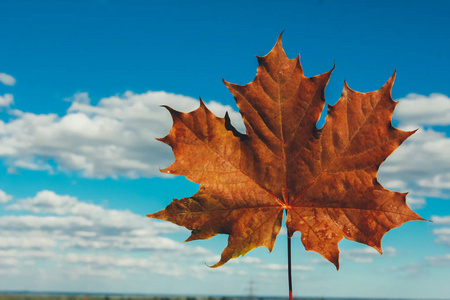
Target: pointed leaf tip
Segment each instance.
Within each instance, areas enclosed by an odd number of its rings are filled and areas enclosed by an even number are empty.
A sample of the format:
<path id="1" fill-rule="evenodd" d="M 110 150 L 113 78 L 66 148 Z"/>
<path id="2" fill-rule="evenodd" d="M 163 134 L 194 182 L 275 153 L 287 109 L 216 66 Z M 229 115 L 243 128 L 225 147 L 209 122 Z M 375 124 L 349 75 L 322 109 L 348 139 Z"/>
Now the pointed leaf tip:
<path id="1" fill-rule="evenodd" d="M 284 32 L 284 29 L 279 35 L 275 44 L 272 50 L 273 51 L 275 49 L 280 49 L 283 53 L 284 51 L 282 44 L 282 36 Z"/>
<path id="2" fill-rule="evenodd" d="M 283 33 L 287 30 L 285 29 L 283 30 L 282 30 L 277 39 L 277 43 L 278 41 L 281 42 Z"/>
<path id="3" fill-rule="evenodd" d="M 392 88 L 394 84 L 396 76 L 397 69 L 396 71 L 396 68 L 391 76 L 387 81 L 383 87 L 383 88 L 385 87 L 390 90 L 392 90 Z"/>
<path id="4" fill-rule="evenodd" d="M 336 255 L 334 255 L 330 261 L 335 265 L 337 271 L 338 270 L 339 270 L 340 265 L 339 258 L 340 254 L 339 252 L 339 248 L 338 251 Z"/>

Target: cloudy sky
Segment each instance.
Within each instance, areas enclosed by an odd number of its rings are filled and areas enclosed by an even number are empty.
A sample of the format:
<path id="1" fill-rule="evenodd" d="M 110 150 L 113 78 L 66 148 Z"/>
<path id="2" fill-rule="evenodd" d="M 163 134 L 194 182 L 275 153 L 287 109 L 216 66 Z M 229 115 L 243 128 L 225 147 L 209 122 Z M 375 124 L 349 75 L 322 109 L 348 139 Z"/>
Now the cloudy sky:
<path id="1" fill-rule="evenodd" d="M 407 199 L 413 210 L 432 222 L 411 222 L 389 232 L 383 240 L 383 256 L 366 246 L 347 241 L 341 241 L 341 267 L 339 271 L 318 254 L 304 251 L 297 233 L 293 241 L 294 296 L 420 298 L 448 298 L 450 270 L 450 89 L 448 70 L 450 66 L 449 4 L 444 1 L 348 1 L 201 1 L 18 1 L 0 1 L 0 227 L 0 290 L 14 290 L 201 295 L 248 295 L 251 282 L 255 295 L 287 295 L 286 234 L 282 230 L 272 254 L 261 247 L 215 270 L 206 266 L 216 262 L 226 243 L 226 236 L 217 236 L 210 240 L 181 243 L 190 233 L 172 224 L 149 219 L 144 216 L 162 209 L 174 199 L 192 195 L 199 187 L 181 177 L 164 176 L 158 171 L 174 161 L 170 148 L 154 139 L 168 134 L 172 121 L 163 104 L 185 112 L 198 108 L 200 96 L 212 111 L 222 117 L 227 110 L 237 128 L 244 128 L 233 99 L 221 79 L 245 85 L 255 77 L 257 62 L 254 55 L 265 55 L 272 47 L 281 31 L 285 30 L 283 44 L 289 58 L 300 55 L 305 74 L 311 76 L 325 72 L 336 66 L 326 91 L 326 101 L 332 105 L 339 98 L 345 79 L 351 88 L 363 92 L 377 90 L 397 70 L 392 96 L 399 101 L 394 117 L 394 126 L 404 129 L 420 129 L 380 167 L 379 182 L 392 190 L 409 193 Z"/>

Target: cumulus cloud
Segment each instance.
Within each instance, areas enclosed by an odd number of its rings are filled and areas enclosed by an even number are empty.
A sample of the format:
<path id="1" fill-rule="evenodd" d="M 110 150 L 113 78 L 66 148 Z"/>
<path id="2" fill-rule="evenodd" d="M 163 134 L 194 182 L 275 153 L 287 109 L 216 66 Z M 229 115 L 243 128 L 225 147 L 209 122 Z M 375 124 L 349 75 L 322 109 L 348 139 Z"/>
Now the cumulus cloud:
<path id="1" fill-rule="evenodd" d="M 434 176 L 430 178 L 425 178 L 418 181 L 419 186 L 431 188 L 440 189 L 450 190 L 450 173 L 440 173 L 442 174 L 437 174 Z"/>
<path id="2" fill-rule="evenodd" d="M 158 236 L 159 234 L 177 232 L 182 228 L 166 222 L 150 222 L 148 218 L 133 213 L 127 210 L 106 209 L 98 205 L 80 201 L 75 197 L 67 195 L 58 195 L 52 191 L 44 190 L 39 192 L 33 197 L 18 200 L 14 203 L 6 206 L 4 210 L 15 210 L 46 214 L 54 214 L 58 216 L 50 215 L 7 215 L 0 218 L 0 227 L 4 229 L 22 234 L 33 233 L 34 239 L 42 235 L 52 234 L 53 239 L 56 233 L 66 247 L 90 248 L 95 249 L 101 248 L 122 249 L 179 249 L 179 243 Z M 139 241 L 144 234 L 148 239 Z M 67 240 L 67 236 L 72 237 Z"/>
<path id="3" fill-rule="evenodd" d="M 119 258 L 114 256 L 109 255 L 97 254 L 84 254 L 72 253 L 68 253 L 64 256 L 66 260 L 73 263 L 81 263 L 101 265 L 107 266 L 130 267 L 130 266 L 135 267 L 141 267 L 146 268 L 151 266 L 149 260 L 144 258 L 124 257 Z"/>
<path id="4" fill-rule="evenodd" d="M 445 245 L 450 246 L 450 227 L 446 227 L 448 228 L 443 228 L 435 229 L 433 230 L 433 234 L 435 234 L 437 236 L 436 243 L 440 243 Z"/>
<path id="5" fill-rule="evenodd" d="M 18 210 L 25 212 L 39 213 L 44 215 L 6 215 L 0 217 L 1 238 L 0 248 L 37 248 L 48 249 L 56 246 L 68 248 L 72 247 L 90 249 L 107 248 L 111 250 L 139 250 L 159 249 L 164 250 L 182 250 L 186 248 L 192 252 L 198 251 L 202 252 L 201 248 L 192 248 L 158 235 L 165 233 L 178 232 L 180 227 L 164 222 L 151 222 L 149 219 L 126 210 L 106 209 L 98 205 L 80 201 L 75 197 L 67 195 L 58 195 L 51 191 L 45 190 L 37 193 L 35 197 L 22 199 L 5 207 L 6 210 Z M 146 239 L 142 240 L 144 234 Z"/>
<path id="6" fill-rule="evenodd" d="M 192 111 L 198 107 L 199 101 L 189 97 L 163 92 L 149 92 L 139 94 L 131 92 L 101 99 L 97 104 L 92 104 L 88 93 L 78 93 L 67 99 L 71 104 L 66 114 L 61 117 L 55 114 L 35 114 L 14 110 L 8 111 L 14 118 L 9 121 L 0 121 L 0 154 L 11 173 L 23 169 L 52 172 L 61 171 L 78 171 L 82 176 L 99 178 L 124 176 L 132 178 L 141 177 L 163 176 L 158 170 L 173 163 L 173 155 L 169 147 L 155 140 L 155 137 L 164 137 L 169 131 L 172 123 L 169 113 L 159 105 L 168 105 L 179 111 Z M 378 176 L 381 183 L 388 187 L 402 192 L 411 191 L 407 199 L 412 208 L 422 208 L 425 204 L 425 197 L 439 197 L 450 198 L 450 151 L 450 139 L 445 133 L 433 130 L 429 125 L 437 124 L 448 125 L 442 120 L 448 120 L 447 111 L 450 101 L 447 96 L 439 94 L 424 96 L 411 94 L 399 101 L 394 117 L 400 124 L 401 129 L 421 128 L 401 146 L 381 167 Z M 222 117 L 228 110 L 234 125 L 243 131 L 241 115 L 230 107 L 211 100 L 207 105 L 214 113 Z M 56 170 L 48 162 L 56 162 Z"/>
<path id="7" fill-rule="evenodd" d="M 448 183 L 450 171 L 450 153 L 448 150 L 450 146 L 450 138 L 444 133 L 429 129 L 421 128 L 413 135 L 400 147 L 394 152 L 380 168 L 378 176 L 380 182 L 386 186 L 392 186 L 394 190 L 402 192 L 413 191 L 408 197 L 416 198 L 412 201 L 420 205 L 424 197 L 436 197 L 449 198 L 450 184 Z M 401 181 L 397 180 L 401 177 Z"/>
<path id="8" fill-rule="evenodd" d="M 432 220 L 434 224 L 439 225 L 450 225 L 450 216 L 432 216 L 431 220 Z"/>
<path id="9" fill-rule="evenodd" d="M 169 147 L 154 139 L 166 135 L 169 131 L 172 123 L 170 115 L 161 105 L 166 105 L 178 110 L 187 112 L 198 108 L 199 101 L 189 97 L 162 92 L 137 93 L 127 92 L 121 95 L 101 99 L 97 104 L 91 105 L 88 93 L 80 93 L 67 100 L 72 102 L 66 114 L 61 117 L 55 114 L 34 114 L 16 110 L 10 111 L 16 118 L 8 122 L 0 121 L 0 154 L 5 160 L 12 173 L 21 168 L 36 170 L 55 170 L 47 163 L 51 159 L 56 161 L 59 170 L 68 171 L 79 171 L 83 176 L 100 178 L 121 176 L 130 177 L 143 177 L 162 176 L 158 169 L 168 166 L 174 159 Z M 222 118 L 227 110 L 233 123 L 242 128 L 242 121 L 239 114 L 229 106 L 210 101 L 207 105 L 216 114 Z"/>
<path id="10" fill-rule="evenodd" d="M 5 85 L 11 86 L 15 85 L 16 81 L 16 79 L 12 76 L 8 74 L 4 73 L 0 73 L 0 83 L 4 84 Z"/>
<path id="11" fill-rule="evenodd" d="M 437 243 L 443 244 L 447 246 L 450 246 L 450 227 L 440 227 L 433 230 L 433 234 L 437 236 L 436 240 L 434 241 Z M 440 225 L 449 226 L 450 224 L 450 216 L 432 216 L 431 219 L 432 220 L 434 225 Z"/>
<path id="12" fill-rule="evenodd" d="M 415 208 L 420 208 L 424 206 L 426 197 L 433 197 L 450 198 L 450 154 L 448 150 L 450 146 L 450 137 L 446 134 L 450 121 L 450 97 L 440 94 L 433 94 L 426 96 L 415 94 L 409 94 L 404 98 L 400 99 L 393 116 L 394 120 L 398 122 L 397 127 L 404 130 L 413 130 L 418 129 L 418 131 L 405 141 L 403 145 L 394 152 L 381 167 L 378 176 L 380 182 L 385 186 L 401 192 L 411 192 L 407 197 L 408 202 Z M 437 125 L 441 126 L 439 130 L 432 127 Z"/>
<path id="13" fill-rule="evenodd" d="M 11 201 L 13 197 L 12 196 L 7 194 L 2 190 L 0 190 L 0 203 L 5 203 Z"/>
<path id="14" fill-rule="evenodd" d="M 409 94 L 404 98 L 398 99 L 399 103 L 396 109 L 395 116 L 396 119 L 401 121 L 402 126 L 416 127 L 421 126 L 444 125 L 450 125 L 450 98 L 444 94 L 434 93 L 427 96 L 416 94 Z"/>
<path id="15" fill-rule="evenodd" d="M 13 210 L 23 210 L 30 211 L 34 213 L 38 213 L 42 212 L 59 214 L 60 215 L 69 213 L 73 207 L 77 205 L 82 205 L 78 201 L 76 197 L 72 197 L 68 195 L 58 195 L 52 191 L 44 190 L 37 193 L 35 197 L 20 200 L 16 203 L 10 205 L 6 207 L 6 209 Z"/>
<path id="16" fill-rule="evenodd" d="M 66 98 L 63 100 L 70 102 L 76 102 L 82 104 L 89 105 L 91 100 L 90 101 L 89 94 L 86 92 L 79 92 L 77 93 L 71 97 Z"/>
<path id="17" fill-rule="evenodd" d="M 53 247 L 57 245 L 57 242 L 50 236 L 45 236 L 39 235 L 31 237 L 27 234 L 23 235 L 13 235 L 15 236 L 3 234 L 0 238 L 1 243 L 0 246 L 1 249 L 48 249 Z"/>
<path id="18" fill-rule="evenodd" d="M 43 260 L 52 263 L 56 271 L 65 266 L 74 271 L 69 276 L 83 275 L 124 278 L 128 273 L 139 272 L 146 272 L 150 269 L 152 273 L 170 276 L 179 276 L 193 272 L 193 262 L 203 265 L 204 259 L 212 256 L 211 251 L 199 246 L 183 244 L 162 235 L 180 232 L 182 228 L 167 222 L 161 222 L 149 219 L 126 210 L 107 209 L 99 205 L 82 201 L 70 195 L 60 195 L 48 190 L 39 191 L 34 197 L 19 199 L 5 207 L 5 211 L 16 211 L 20 214 L 0 216 L 0 269 L 7 267 L 18 272 L 26 272 L 26 267 Z M 255 258 L 248 257 L 248 263 L 255 263 Z"/>
<path id="19" fill-rule="evenodd" d="M 12 94 L 8 94 L 8 93 L 1 96 L 0 94 L 0 107 L 7 107 L 14 103 L 14 98 Z"/>
<path id="20" fill-rule="evenodd" d="M 50 250 L 34 249 L 22 251 L 21 249 L 9 249 L 7 250 L 0 250 L 0 257 L 8 257 L 29 258 L 43 258 L 47 259 L 52 257 L 56 254 Z"/>
<path id="21" fill-rule="evenodd" d="M 158 170 L 173 163 L 173 154 L 169 147 L 155 140 L 155 137 L 164 137 L 169 131 L 172 123 L 169 113 L 159 105 L 168 105 L 179 111 L 192 111 L 198 107 L 199 101 L 189 97 L 163 92 L 150 91 L 139 95 L 131 92 L 101 99 L 93 105 L 87 93 L 79 93 L 67 99 L 71 104 L 64 116 L 53 114 L 36 114 L 13 110 L 8 111 L 14 117 L 8 121 L 0 121 L 0 155 L 11 172 L 17 172 L 23 169 L 51 172 L 66 171 L 75 171 L 86 177 L 102 178 L 123 176 L 132 178 L 141 177 L 163 176 Z M 445 133 L 434 130 L 429 126 L 438 124 L 447 126 L 449 98 L 438 93 L 427 96 L 411 94 L 399 101 L 394 117 L 403 129 L 419 128 L 420 129 L 389 157 L 380 169 L 378 178 L 383 185 L 401 192 L 411 191 L 406 200 L 414 208 L 424 207 L 426 196 L 450 198 L 450 151 L 450 138 Z M 210 100 L 207 105 L 214 113 L 221 117 L 228 111 L 234 124 L 243 132 L 243 126 L 241 115 L 228 106 Z M 49 163 L 49 161 L 56 162 L 56 168 Z"/>

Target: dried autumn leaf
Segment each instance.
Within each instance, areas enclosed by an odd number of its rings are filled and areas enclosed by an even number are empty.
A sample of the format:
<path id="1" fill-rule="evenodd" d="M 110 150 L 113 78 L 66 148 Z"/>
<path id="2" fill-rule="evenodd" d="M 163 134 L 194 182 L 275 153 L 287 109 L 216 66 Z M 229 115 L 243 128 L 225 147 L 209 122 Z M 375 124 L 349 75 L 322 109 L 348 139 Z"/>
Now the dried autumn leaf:
<path id="1" fill-rule="evenodd" d="M 228 244 L 214 268 L 259 246 L 272 250 L 281 226 L 284 210 L 289 237 L 299 230 L 306 250 L 316 251 L 339 268 L 338 242 L 343 238 L 366 244 L 381 252 L 381 239 L 386 232 L 408 221 L 423 219 L 408 207 L 405 200 L 406 194 L 387 190 L 378 183 L 376 173 L 381 163 L 412 133 L 395 129 L 390 122 L 396 105 L 390 94 L 395 74 L 377 91 L 366 93 L 355 92 L 345 84 L 339 101 L 328 109 L 325 125 L 320 130 L 315 126 L 325 105 L 324 91 L 332 71 L 312 77 L 305 77 L 299 59 L 288 59 L 282 47 L 281 34 L 274 48 L 265 57 L 258 57 L 259 65 L 255 79 L 244 87 L 223 81 L 235 98 L 246 127 L 246 134 L 240 134 L 230 123 L 229 117 L 219 118 L 209 111 L 202 101 L 198 109 L 189 113 L 178 112 L 168 107 L 173 119 L 173 126 L 168 135 L 160 140 L 172 147 L 176 161 L 162 172 L 181 175 L 194 182 L 201 183 L 199 191 L 191 197 L 173 201 L 167 208 L 148 217 L 169 221 L 192 230 L 192 235 L 186 240 L 208 239 L 219 233 L 229 235 Z"/>

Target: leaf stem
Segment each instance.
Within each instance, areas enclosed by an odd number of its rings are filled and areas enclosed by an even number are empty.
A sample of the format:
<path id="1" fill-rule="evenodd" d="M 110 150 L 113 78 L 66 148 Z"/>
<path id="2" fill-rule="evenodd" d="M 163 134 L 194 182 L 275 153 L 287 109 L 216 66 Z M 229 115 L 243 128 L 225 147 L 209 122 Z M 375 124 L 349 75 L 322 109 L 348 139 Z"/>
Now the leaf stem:
<path id="1" fill-rule="evenodd" d="M 292 289 L 292 277 L 291 258 L 291 238 L 288 234 L 287 236 L 287 240 L 288 254 L 288 276 L 289 294 L 289 300 L 293 300 Z"/>

